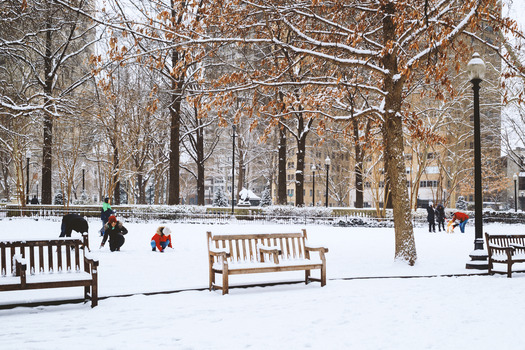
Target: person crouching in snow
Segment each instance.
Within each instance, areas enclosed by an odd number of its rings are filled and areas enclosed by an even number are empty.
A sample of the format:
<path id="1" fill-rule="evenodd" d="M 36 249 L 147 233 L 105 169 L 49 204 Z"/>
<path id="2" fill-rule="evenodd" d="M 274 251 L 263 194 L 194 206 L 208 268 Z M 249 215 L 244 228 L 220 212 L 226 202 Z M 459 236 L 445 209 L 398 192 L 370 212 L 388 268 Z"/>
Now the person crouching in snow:
<path id="1" fill-rule="evenodd" d="M 454 221 L 458 220 L 460 222 L 458 223 L 454 223 L 454 227 L 459 226 L 460 228 L 461 233 L 465 233 L 465 227 L 469 219 L 469 217 L 467 214 L 460 212 L 455 212 L 452 216 L 451 220 Z"/>
<path id="2" fill-rule="evenodd" d="M 162 252 L 168 247 L 172 248 L 171 231 L 169 227 L 159 226 L 155 234 L 151 239 L 151 243 L 152 251 L 156 251 L 157 248 L 160 252 Z"/>
<path id="3" fill-rule="evenodd" d="M 120 247 L 124 244 L 125 240 L 124 235 L 128 233 L 128 231 L 123 225 L 120 221 L 118 221 L 114 215 L 111 215 L 108 220 L 108 221 L 105 225 L 104 230 L 104 234 L 102 242 L 100 248 L 102 248 L 109 236 L 109 243 L 111 251 L 120 251 Z"/>

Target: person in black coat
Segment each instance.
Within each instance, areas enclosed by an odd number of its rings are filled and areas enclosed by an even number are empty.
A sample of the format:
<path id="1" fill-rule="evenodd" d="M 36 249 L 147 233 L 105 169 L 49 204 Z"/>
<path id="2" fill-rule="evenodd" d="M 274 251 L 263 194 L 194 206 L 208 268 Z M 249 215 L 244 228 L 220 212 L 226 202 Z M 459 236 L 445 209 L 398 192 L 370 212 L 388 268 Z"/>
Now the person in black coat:
<path id="1" fill-rule="evenodd" d="M 109 238 L 110 251 L 114 252 L 115 251 L 120 251 L 121 246 L 124 244 L 125 240 L 124 235 L 128 233 L 128 231 L 123 225 L 120 221 L 118 221 L 114 215 L 111 215 L 108 220 L 104 228 L 104 235 L 101 244 L 100 248 L 104 247 L 107 240 Z"/>
<path id="2" fill-rule="evenodd" d="M 435 214 L 433 204 L 432 202 L 429 202 L 429 204 L 427 208 L 427 220 L 429 224 L 429 232 L 436 232 L 435 229 Z"/>
<path id="3" fill-rule="evenodd" d="M 443 205 L 442 204 L 438 204 L 435 210 L 436 220 L 438 225 L 438 229 L 440 233 L 441 231 L 441 227 L 445 232 L 445 218 L 446 220 L 445 214 L 445 210 Z"/>
<path id="4" fill-rule="evenodd" d="M 65 214 L 62 219 L 61 229 L 61 233 L 59 237 L 70 237 L 73 230 L 80 233 L 88 233 L 88 224 L 84 217 L 77 214 Z"/>

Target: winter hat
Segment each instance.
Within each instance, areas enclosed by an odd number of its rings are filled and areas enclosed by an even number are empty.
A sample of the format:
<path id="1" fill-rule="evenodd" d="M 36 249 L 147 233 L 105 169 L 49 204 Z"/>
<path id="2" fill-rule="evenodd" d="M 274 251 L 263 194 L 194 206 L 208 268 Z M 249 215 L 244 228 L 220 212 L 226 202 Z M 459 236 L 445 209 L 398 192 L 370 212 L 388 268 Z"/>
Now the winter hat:
<path id="1" fill-rule="evenodd" d="M 169 227 L 165 227 L 162 229 L 162 233 L 167 236 L 168 235 L 172 234 L 171 233 L 171 229 Z"/>
<path id="2" fill-rule="evenodd" d="M 108 223 L 110 224 L 114 222 L 117 222 L 117 220 L 115 216 L 113 215 L 111 215 L 108 219 Z"/>

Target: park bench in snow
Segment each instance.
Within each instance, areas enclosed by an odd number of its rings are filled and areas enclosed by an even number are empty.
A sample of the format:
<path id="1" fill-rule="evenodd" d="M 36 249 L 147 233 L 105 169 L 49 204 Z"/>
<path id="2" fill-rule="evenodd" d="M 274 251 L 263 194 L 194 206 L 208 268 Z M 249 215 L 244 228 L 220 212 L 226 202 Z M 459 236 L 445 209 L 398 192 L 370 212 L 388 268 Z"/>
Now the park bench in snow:
<path id="1" fill-rule="evenodd" d="M 98 261 L 89 258 L 85 255 L 89 249 L 87 233 L 82 239 L 66 238 L 54 240 L 1 241 L 0 242 L 0 291 L 11 291 L 36 289 L 72 287 L 84 287 L 84 296 L 86 300 L 91 299 L 91 306 L 95 307 L 98 303 L 97 269 Z"/>
<path id="2" fill-rule="evenodd" d="M 486 233 L 485 234 L 488 256 L 488 270 L 489 274 L 500 273 L 507 273 L 508 278 L 512 278 L 512 266 L 516 263 L 525 263 L 525 235 L 493 235 Z M 507 271 L 505 272 L 494 270 L 494 263 L 507 264 Z"/>
<path id="3" fill-rule="evenodd" d="M 275 272 L 305 270 L 305 283 L 312 281 L 319 281 L 323 287 L 326 283 L 326 265 L 325 254 L 329 249 L 322 247 L 313 247 L 308 245 L 306 229 L 301 232 L 291 233 L 265 233 L 243 234 L 221 234 L 215 235 L 207 231 L 209 263 L 209 286 L 210 290 L 217 288 L 222 289 L 223 294 L 227 294 L 229 289 L 229 275 Z M 310 270 L 320 269 L 320 278 L 314 278 L 310 277 Z M 222 274 L 222 286 L 216 286 L 215 281 L 216 274 Z M 310 252 L 316 252 L 315 256 L 311 257 Z"/>

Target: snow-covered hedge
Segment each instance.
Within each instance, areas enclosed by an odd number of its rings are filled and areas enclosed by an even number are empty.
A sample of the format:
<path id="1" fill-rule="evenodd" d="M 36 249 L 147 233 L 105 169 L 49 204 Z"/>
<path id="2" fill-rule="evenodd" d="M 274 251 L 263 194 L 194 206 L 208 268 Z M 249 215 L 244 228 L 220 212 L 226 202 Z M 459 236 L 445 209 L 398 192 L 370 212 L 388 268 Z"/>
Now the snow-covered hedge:
<path id="1" fill-rule="evenodd" d="M 283 205 L 279 206 L 270 206 L 262 208 L 262 214 L 269 216 L 284 216 L 289 217 L 298 216 L 305 217 L 303 216 L 312 217 L 328 217 L 332 216 L 333 212 L 332 208 L 320 207 L 302 207 L 286 206 Z"/>

